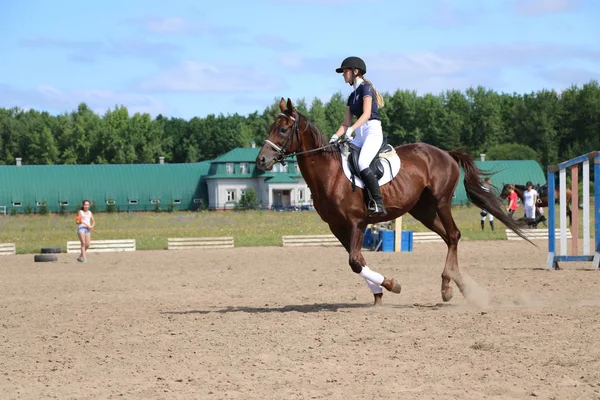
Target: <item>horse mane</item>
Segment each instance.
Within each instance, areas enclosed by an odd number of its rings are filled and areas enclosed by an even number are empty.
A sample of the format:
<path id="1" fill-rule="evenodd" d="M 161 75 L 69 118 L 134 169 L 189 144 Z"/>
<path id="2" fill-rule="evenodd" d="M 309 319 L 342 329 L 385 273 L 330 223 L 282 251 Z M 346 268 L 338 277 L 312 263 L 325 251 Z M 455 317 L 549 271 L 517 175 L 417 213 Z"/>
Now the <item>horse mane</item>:
<path id="1" fill-rule="evenodd" d="M 328 156 L 341 160 L 341 155 L 336 146 L 328 146 L 329 144 L 327 138 L 323 135 L 315 124 L 307 117 L 296 110 L 297 115 L 303 118 L 312 137 L 317 147 L 324 147 L 321 152 L 326 154 Z"/>

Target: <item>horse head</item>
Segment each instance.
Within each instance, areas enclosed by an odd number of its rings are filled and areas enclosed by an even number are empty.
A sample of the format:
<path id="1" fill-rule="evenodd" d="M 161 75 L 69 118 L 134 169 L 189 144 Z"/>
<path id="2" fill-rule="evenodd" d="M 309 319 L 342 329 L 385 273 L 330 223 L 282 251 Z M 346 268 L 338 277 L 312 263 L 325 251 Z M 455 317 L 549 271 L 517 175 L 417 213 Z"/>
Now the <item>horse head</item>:
<path id="1" fill-rule="evenodd" d="M 268 136 L 256 159 L 256 165 L 260 170 L 270 171 L 277 162 L 285 164 L 285 157 L 300 150 L 300 137 L 298 125 L 299 115 L 295 109 L 290 99 L 284 100 L 282 97 L 279 105 L 281 112 L 276 118 L 270 128 Z"/>
<path id="2" fill-rule="evenodd" d="M 502 190 L 500 194 L 500 198 L 502 199 L 506 199 L 507 198 L 509 194 L 509 190 L 510 184 L 503 184 Z"/>

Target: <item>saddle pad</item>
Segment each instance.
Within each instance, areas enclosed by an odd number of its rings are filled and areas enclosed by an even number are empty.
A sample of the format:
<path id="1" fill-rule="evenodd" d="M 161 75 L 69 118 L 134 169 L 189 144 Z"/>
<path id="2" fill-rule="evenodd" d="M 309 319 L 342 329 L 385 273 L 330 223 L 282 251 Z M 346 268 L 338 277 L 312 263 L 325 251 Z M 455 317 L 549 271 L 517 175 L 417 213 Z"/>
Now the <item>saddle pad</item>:
<path id="1" fill-rule="evenodd" d="M 394 152 L 384 153 L 386 156 L 379 155 L 384 171 L 382 176 L 378 182 L 380 187 L 390 182 L 399 172 L 401 165 L 401 161 L 395 150 Z M 344 173 L 348 180 L 352 182 L 352 178 L 348 162 L 348 153 L 345 151 L 341 151 L 342 163 Z M 358 175 L 354 177 L 356 186 L 364 189 L 364 184 Z"/>

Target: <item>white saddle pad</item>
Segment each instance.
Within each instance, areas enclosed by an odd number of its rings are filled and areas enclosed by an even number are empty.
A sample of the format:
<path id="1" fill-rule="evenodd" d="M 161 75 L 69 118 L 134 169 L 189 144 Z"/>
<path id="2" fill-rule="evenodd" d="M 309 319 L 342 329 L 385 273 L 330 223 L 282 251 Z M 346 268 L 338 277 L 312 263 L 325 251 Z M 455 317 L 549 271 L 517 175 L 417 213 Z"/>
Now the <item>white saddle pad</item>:
<path id="1" fill-rule="evenodd" d="M 379 179 L 379 186 L 382 186 L 390 182 L 399 172 L 401 165 L 401 161 L 396 152 L 397 151 L 392 151 L 379 156 L 384 170 L 383 176 Z M 343 171 L 348 180 L 352 181 L 350 169 L 348 163 L 348 156 L 350 154 L 346 151 L 341 151 Z M 364 184 L 359 175 L 354 177 L 356 186 L 364 189 Z"/>

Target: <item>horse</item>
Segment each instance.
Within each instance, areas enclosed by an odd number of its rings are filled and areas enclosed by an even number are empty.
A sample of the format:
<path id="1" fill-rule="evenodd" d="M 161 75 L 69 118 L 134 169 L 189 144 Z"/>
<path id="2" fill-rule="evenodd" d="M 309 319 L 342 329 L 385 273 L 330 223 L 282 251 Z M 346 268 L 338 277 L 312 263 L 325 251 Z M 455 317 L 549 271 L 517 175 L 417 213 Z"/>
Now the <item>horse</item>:
<path id="1" fill-rule="evenodd" d="M 281 111 L 270 126 L 268 135 L 256 158 L 256 167 L 264 171 L 270 171 L 275 164 L 295 155 L 302 175 L 312 193 L 314 208 L 349 254 L 349 264 L 352 270 L 363 278 L 374 296 L 374 306 L 382 306 L 383 289 L 393 293 L 401 293 L 401 285 L 395 278 L 388 278 L 369 268 L 361 252 L 366 225 L 394 220 L 407 212 L 442 238 L 447 246 L 447 254 L 441 278 L 441 297 L 445 303 L 453 298 L 452 280 L 463 295 L 469 301 L 467 282 L 459 271 L 457 247 L 461 234 L 452 216 L 452 198 L 459 179 L 460 167 L 464 168 L 464 183 L 468 198 L 478 207 L 486 210 L 524 239 L 528 241 L 517 224 L 504 213 L 500 199 L 484 187 L 481 178 L 485 173 L 476 167 L 472 156 L 461 150 L 445 151 L 425 143 L 408 144 L 393 148 L 401 160 L 402 166 L 397 176 L 381 188 L 387 211 L 386 216 L 371 216 L 367 210 L 364 190 L 353 185 L 344 174 L 339 142 L 331 144 L 309 119 L 296 110 L 290 99 L 281 99 L 279 106 Z"/>
<path id="2" fill-rule="evenodd" d="M 548 191 L 547 184 L 539 187 L 538 194 L 538 198 L 536 206 L 536 216 L 538 212 L 537 208 L 546 208 L 548 205 Z M 572 213 L 570 205 L 571 203 L 572 193 L 571 189 L 567 187 L 565 192 L 566 196 L 566 211 L 569 222 L 569 226 L 571 226 L 572 220 Z M 526 190 L 526 186 L 522 185 L 514 184 L 514 188 L 515 192 L 524 205 L 524 193 Z M 506 199 L 509 193 L 508 188 L 510 184 L 504 184 L 500 196 L 502 200 Z M 560 199 L 560 187 L 555 187 L 555 203 L 558 203 Z"/>

